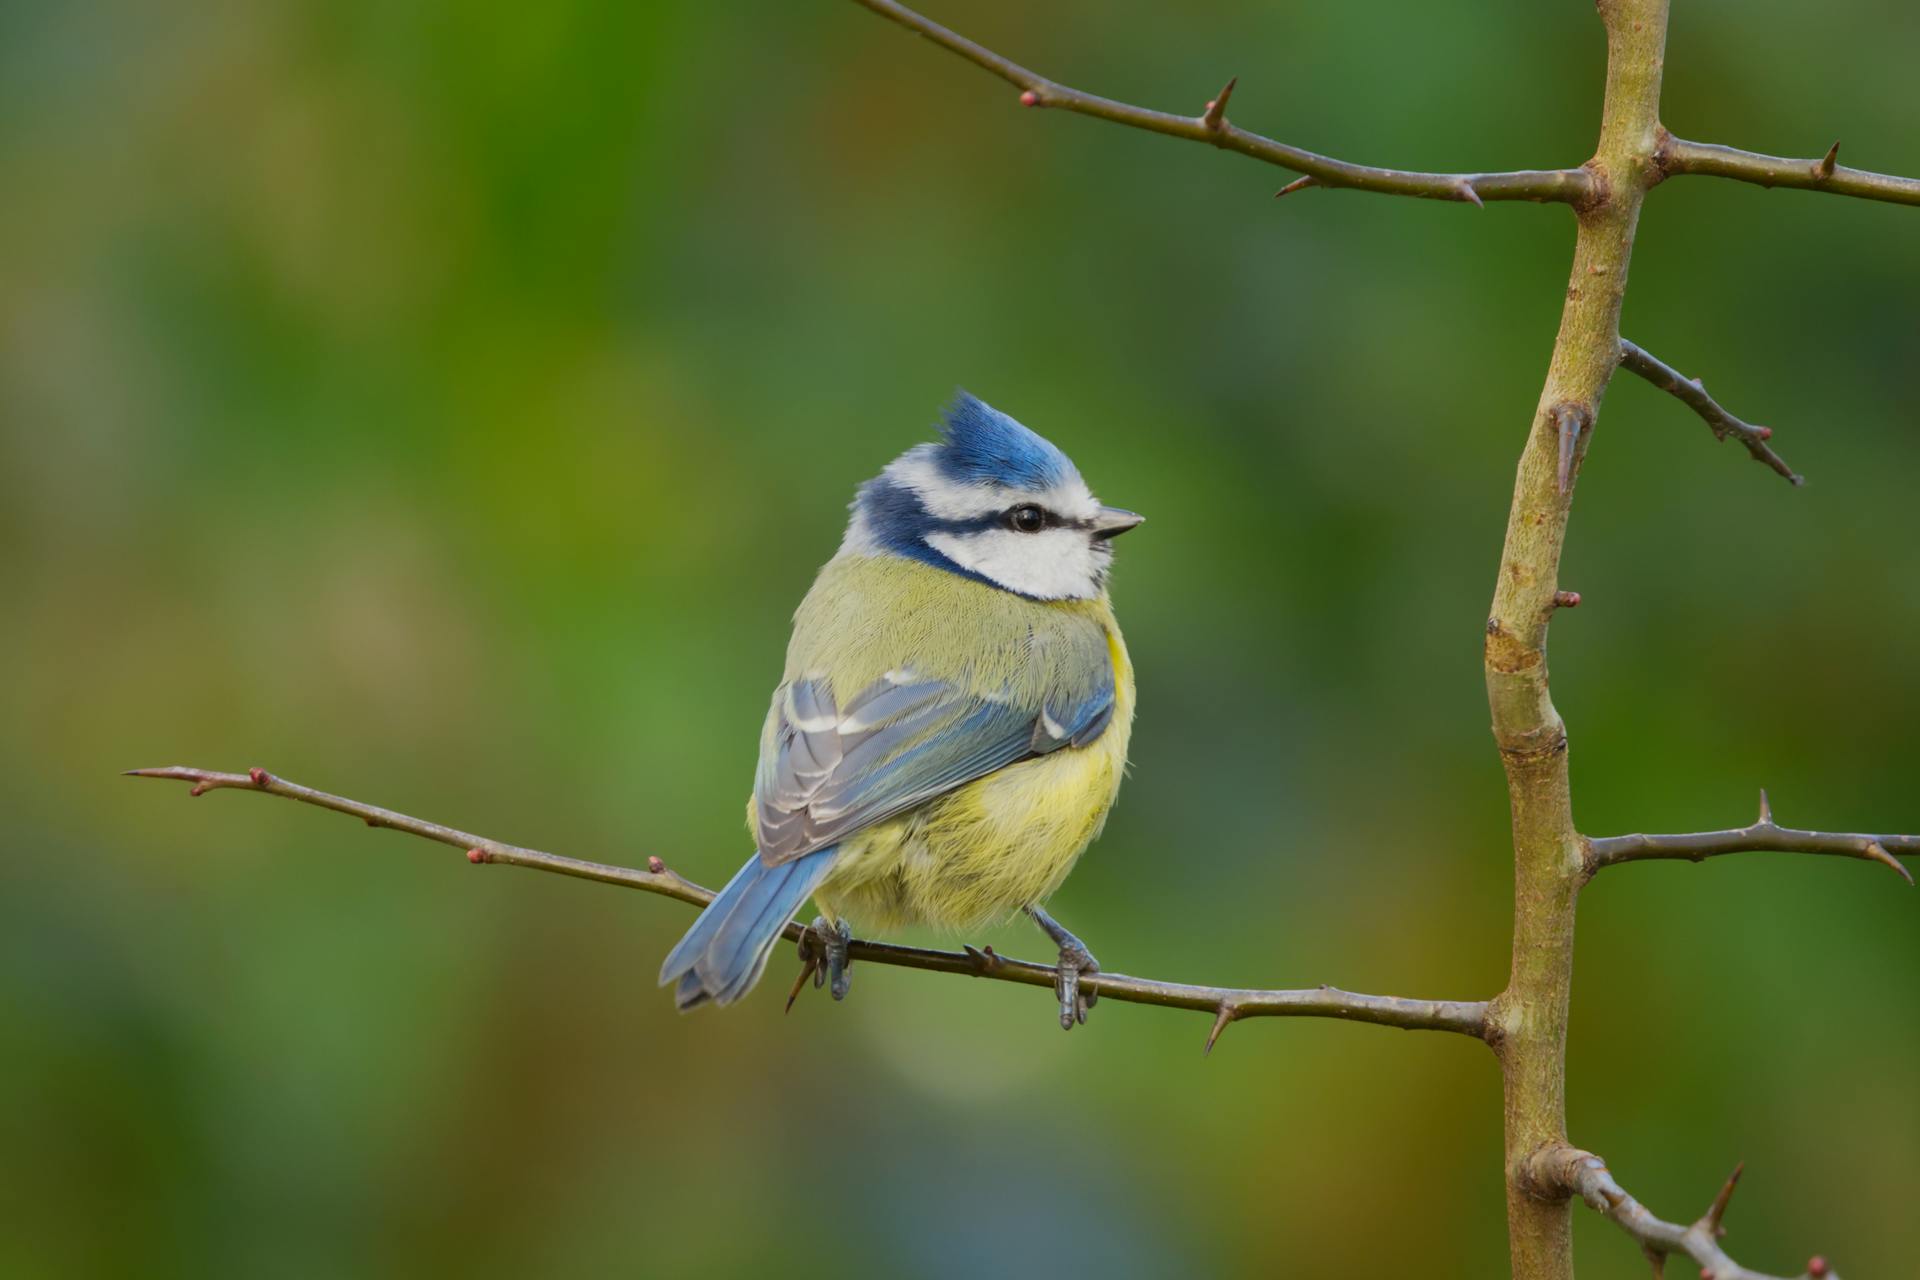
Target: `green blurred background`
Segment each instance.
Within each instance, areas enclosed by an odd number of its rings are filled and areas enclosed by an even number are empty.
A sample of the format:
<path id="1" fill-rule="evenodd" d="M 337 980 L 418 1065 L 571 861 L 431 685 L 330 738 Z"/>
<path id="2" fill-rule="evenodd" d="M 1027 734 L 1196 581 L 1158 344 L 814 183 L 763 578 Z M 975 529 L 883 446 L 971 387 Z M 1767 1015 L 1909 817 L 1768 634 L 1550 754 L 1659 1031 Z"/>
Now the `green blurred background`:
<path id="1" fill-rule="evenodd" d="M 667 900 L 504 869 L 288 804 L 117 778 L 130 765 L 251 766 L 507 839 L 720 881 L 748 852 L 740 812 L 792 608 L 838 540 L 847 498 L 964 384 L 1060 442 L 1104 495 L 1152 517 L 1122 548 L 1115 592 L 1141 677 L 1133 776 L 1112 824 L 1054 904 L 1113 970 L 1201 981 L 1481 997 L 1503 982 L 1510 908 L 1505 798 L 1480 683 L 1480 638 L 1513 471 L 1555 330 L 1572 230 L 1564 209 L 1436 204 L 1320 190 L 1273 203 L 1280 170 L 1017 103 L 1010 88 L 849 4 L 12 3 L 0 11 L 0 662 L 0 1263 L 12 1275 L 1499 1275 L 1504 1269 L 1497 1072 L 1476 1044 L 1317 1021 L 1247 1023 L 1202 1061 L 1203 1018 L 1117 1005 L 1063 1037 L 1043 992 L 865 967 L 844 1006 L 813 995 L 782 1018 L 787 958 L 744 1007 L 681 1019 L 651 976 L 692 913 Z M 1555 692 L 1572 728 L 1578 819 L 1594 833 L 1744 823 L 1765 783 L 1784 822 L 1914 830 L 1920 581 L 1912 515 L 1920 226 L 1916 210 L 1692 179 L 1658 190 L 1643 222 L 1625 330 L 1761 422 L 1812 483 L 1796 492 L 1631 378 L 1610 396 L 1582 485 L 1563 578 L 1587 603 L 1554 627 Z M 1744 1157 L 1732 1242 L 1750 1264 L 1791 1272 L 1818 1248 L 1854 1277 L 1909 1275 L 1920 1244 L 1920 897 L 1864 866 L 1764 855 L 1612 872 L 1584 900 L 1570 1078 L 1572 1130 L 1654 1208 L 1690 1218 Z M 933 12 L 1071 84 L 1192 112 L 1232 73 L 1241 122 L 1350 159 L 1444 169 L 1578 163 L 1595 137 L 1603 42 L 1586 4 L 998 3 Z M 1912 78 L 1920 11 L 1895 3 L 1677 0 L 1665 118 L 1690 136 L 1920 171 Z M 1582 1275 L 1643 1276 L 1625 1237 L 1581 1211 Z M 1014 926 L 978 941 L 1037 956 L 1038 936 Z"/>

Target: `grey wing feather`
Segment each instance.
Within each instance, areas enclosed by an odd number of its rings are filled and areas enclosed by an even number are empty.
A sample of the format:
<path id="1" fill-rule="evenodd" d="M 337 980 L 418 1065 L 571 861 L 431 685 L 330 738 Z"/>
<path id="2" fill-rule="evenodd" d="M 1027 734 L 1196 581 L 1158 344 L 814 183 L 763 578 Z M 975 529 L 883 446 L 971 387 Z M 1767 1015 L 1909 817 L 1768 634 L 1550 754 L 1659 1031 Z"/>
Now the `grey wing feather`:
<path id="1" fill-rule="evenodd" d="M 861 691 L 840 709 L 825 679 L 802 679 L 784 686 L 775 695 L 773 738 L 764 751 L 756 791 L 758 843 L 762 860 L 771 865 L 797 858 L 1013 763 L 1068 746 L 1084 746 L 1097 738 L 1111 720 L 1115 698 L 1109 669 L 1096 689 L 1060 711 L 969 695 L 942 682 L 890 676 Z"/>

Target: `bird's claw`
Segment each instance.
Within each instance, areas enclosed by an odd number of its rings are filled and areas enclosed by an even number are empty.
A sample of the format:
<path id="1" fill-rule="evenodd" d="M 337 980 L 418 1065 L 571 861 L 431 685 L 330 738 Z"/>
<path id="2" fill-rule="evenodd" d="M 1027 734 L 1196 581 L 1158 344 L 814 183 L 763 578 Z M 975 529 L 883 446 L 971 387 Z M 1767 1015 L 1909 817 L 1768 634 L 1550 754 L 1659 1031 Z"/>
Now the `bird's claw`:
<path id="1" fill-rule="evenodd" d="M 1098 993 L 1082 987 L 1079 982 L 1084 975 L 1098 974 L 1100 968 L 1097 961 L 1084 945 L 1076 942 L 1060 948 L 1056 970 L 1055 990 L 1060 1004 L 1061 1029 L 1069 1031 L 1086 1022 L 1088 1010 L 1097 1002 Z"/>
<path id="2" fill-rule="evenodd" d="M 791 1009 L 794 1000 L 810 978 L 815 989 L 830 983 L 832 995 L 836 1001 L 844 999 L 851 985 L 849 949 L 851 940 L 851 928 L 844 922 L 830 923 L 823 917 L 817 917 L 801 935 L 797 948 L 802 967 L 787 998 L 787 1009 Z"/>

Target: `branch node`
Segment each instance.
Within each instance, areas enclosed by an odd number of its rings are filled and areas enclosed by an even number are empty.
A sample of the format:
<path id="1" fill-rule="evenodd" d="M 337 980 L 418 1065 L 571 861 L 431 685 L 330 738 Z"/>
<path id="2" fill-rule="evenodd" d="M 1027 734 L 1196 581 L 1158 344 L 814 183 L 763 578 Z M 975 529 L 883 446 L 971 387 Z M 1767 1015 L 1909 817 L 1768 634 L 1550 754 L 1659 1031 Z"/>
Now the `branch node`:
<path id="1" fill-rule="evenodd" d="M 1238 1015 L 1238 1007 L 1229 1001 L 1224 1001 L 1219 1005 L 1217 1015 L 1207 1037 L 1202 1056 L 1209 1056 L 1223 1031 Z"/>
<path id="2" fill-rule="evenodd" d="M 1019 100 L 1022 106 L 1031 108 L 1042 105 L 1042 100 L 1036 91 L 1029 89 L 1022 92 L 1019 96 Z"/>
<path id="3" fill-rule="evenodd" d="M 476 847 L 466 850 L 466 857 L 470 864 L 479 865 L 487 863 L 491 861 L 490 855 L 483 848 Z"/>
<path id="4" fill-rule="evenodd" d="M 1582 601 L 1582 596 L 1578 591 L 1560 590 L 1555 592 L 1552 601 L 1553 607 L 1570 609 L 1579 607 Z"/>
<path id="5" fill-rule="evenodd" d="M 1817 1280 L 1822 1280 L 1831 1274 L 1830 1263 L 1821 1255 L 1815 1255 L 1807 1262 L 1807 1274 Z"/>
<path id="6" fill-rule="evenodd" d="M 1225 121 L 1225 112 L 1230 98 L 1237 84 L 1237 76 L 1229 80 L 1215 98 L 1207 103 L 1200 122 L 1211 132 L 1218 132 L 1223 129 Z"/>
<path id="7" fill-rule="evenodd" d="M 1823 182 L 1829 179 L 1834 175 L 1840 143 L 1837 139 L 1821 159 L 1814 164 L 1812 172 L 1815 180 Z"/>
<path id="8" fill-rule="evenodd" d="M 273 781 L 272 777 L 265 769 L 258 767 L 252 767 L 247 770 L 248 777 L 253 786 L 260 788 L 265 788 Z"/>
<path id="9" fill-rule="evenodd" d="M 665 873 L 666 867 L 663 860 L 657 856 L 650 855 L 647 859 L 647 865 L 649 872 L 656 875 Z"/>
<path id="10" fill-rule="evenodd" d="M 1314 186 L 1321 185 L 1316 177 L 1308 175 L 1289 182 L 1275 193 L 1275 199 L 1279 199 L 1299 190 Z"/>

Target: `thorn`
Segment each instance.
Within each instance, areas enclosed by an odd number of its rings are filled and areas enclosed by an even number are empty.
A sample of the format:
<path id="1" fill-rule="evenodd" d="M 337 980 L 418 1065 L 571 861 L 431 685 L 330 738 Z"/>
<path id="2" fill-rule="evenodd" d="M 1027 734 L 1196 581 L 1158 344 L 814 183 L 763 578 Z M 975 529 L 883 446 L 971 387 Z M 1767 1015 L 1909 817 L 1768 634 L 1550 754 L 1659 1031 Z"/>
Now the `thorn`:
<path id="1" fill-rule="evenodd" d="M 1471 203 L 1478 208 L 1484 208 L 1484 202 L 1469 180 L 1461 179 L 1456 188 L 1459 199 Z"/>
<path id="2" fill-rule="evenodd" d="M 789 992 L 782 1013 L 790 1013 L 796 999 L 810 978 L 815 977 L 820 967 L 819 958 L 811 951 L 803 951 L 801 968 Z"/>
<path id="3" fill-rule="evenodd" d="M 984 951 L 969 944 L 963 944 L 963 950 L 972 962 L 978 974 L 990 974 L 999 968 L 1001 960 L 989 945 Z"/>
<path id="4" fill-rule="evenodd" d="M 657 856 L 649 856 L 647 860 L 647 866 L 650 873 L 658 875 L 662 874 L 666 871 L 666 867 L 662 859 Z"/>
<path id="5" fill-rule="evenodd" d="M 1813 175 L 1816 180 L 1823 181 L 1831 178 L 1835 171 L 1838 150 L 1840 146 L 1840 141 L 1836 140 L 1820 160 L 1813 166 Z"/>
<path id="6" fill-rule="evenodd" d="M 1759 814 L 1757 825 L 1767 826 L 1773 824 L 1773 817 L 1767 790 L 1763 787 L 1760 791 L 1759 804 Z"/>
<path id="7" fill-rule="evenodd" d="M 1654 1280 L 1664 1280 L 1666 1255 L 1654 1249 L 1650 1246 L 1643 1245 L 1642 1250 L 1652 1269 Z"/>
<path id="8" fill-rule="evenodd" d="M 1291 181 L 1275 193 L 1275 200 L 1284 197 L 1292 193 L 1318 184 L 1318 180 L 1310 174 Z"/>
<path id="9" fill-rule="evenodd" d="M 1216 1019 L 1208 1035 L 1202 1055 L 1209 1057 L 1219 1037 L 1228 1024 L 1235 1019 L 1237 1012 L 1235 1006 L 1230 1003 L 1223 1002 L 1219 1007 Z"/>
<path id="10" fill-rule="evenodd" d="M 1869 841 L 1865 851 L 1866 855 L 1873 860 L 1884 864 L 1895 870 L 1910 886 L 1915 883 L 1912 874 L 1882 845 L 1877 841 Z"/>
<path id="11" fill-rule="evenodd" d="M 1808 1260 L 1807 1269 L 1808 1275 L 1818 1280 L 1831 1274 L 1830 1265 L 1822 1255 L 1815 1255 Z"/>
<path id="12" fill-rule="evenodd" d="M 265 788 L 272 780 L 271 775 L 264 769 L 257 767 L 250 767 L 247 772 L 252 785 Z"/>
<path id="13" fill-rule="evenodd" d="M 1552 602 L 1555 607 L 1562 608 L 1576 608 L 1582 603 L 1582 598 L 1579 592 L 1562 590 L 1555 593 Z"/>
<path id="14" fill-rule="evenodd" d="M 467 850 L 466 857 L 471 864 L 478 865 L 487 863 L 491 860 L 489 855 L 484 849 L 475 847 Z"/>
<path id="15" fill-rule="evenodd" d="M 1039 95 L 1034 91 L 1030 89 L 1023 91 L 1020 95 L 1019 100 L 1022 106 L 1032 108 L 1040 105 Z"/>
<path id="16" fill-rule="evenodd" d="M 1710 1234 L 1716 1238 L 1725 1234 L 1722 1222 L 1725 1212 L 1744 1170 L 1744 1161 L 1740 1161 L 1735 1167 L 1709 1208 L 1704 1220 Z"/>
<path id="17" fill-rule="evenodd" d="M 1225 112 L 1230 98 L 1237 84 L 1237 76 L 1230 79 L 1215 98 L 1207 103 L 1202 119 L 1203 126 L 1210 131 L 1219 131 L 1223 128 Z"/>
<path id="18" fill-rule="evenodd" d="M 1571 493 L 1579 438 L 1586 427 L 1588 415 L 1584 407 L 1572 402 L 1561 402 L 1552 407 L 1550 414 L 1558 427 L 1559 443 L 1557 480 L 1559 493 L 1563 496 Z"/>
<path id="19" fill-rule="evenodd" d="M 190 797 L 199 797 L 214 787 L 212 781 L 200 781 L 190 788 L 189 793 Z"/>

